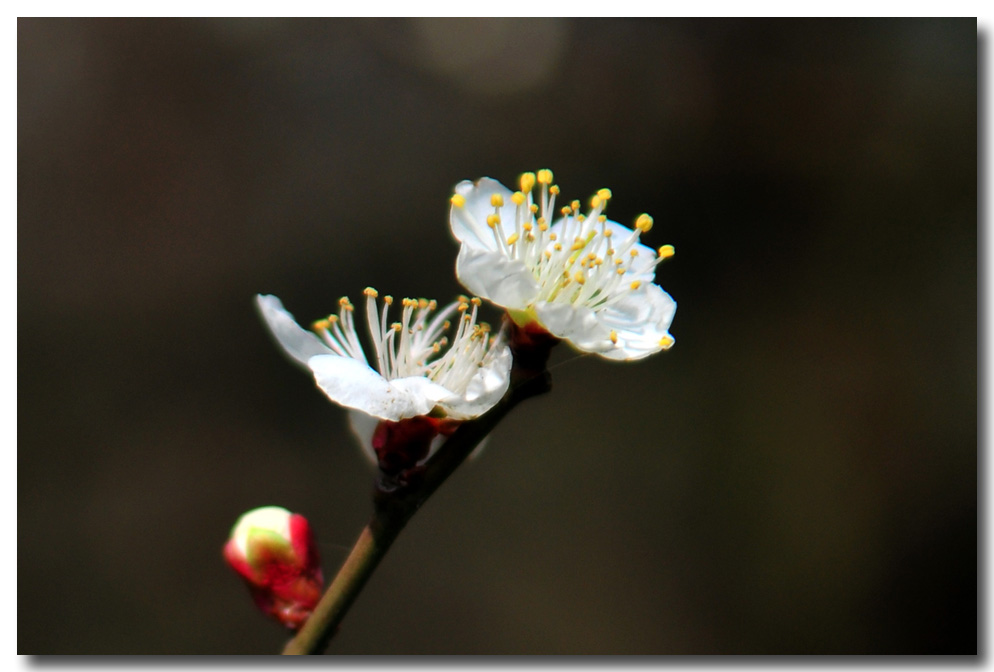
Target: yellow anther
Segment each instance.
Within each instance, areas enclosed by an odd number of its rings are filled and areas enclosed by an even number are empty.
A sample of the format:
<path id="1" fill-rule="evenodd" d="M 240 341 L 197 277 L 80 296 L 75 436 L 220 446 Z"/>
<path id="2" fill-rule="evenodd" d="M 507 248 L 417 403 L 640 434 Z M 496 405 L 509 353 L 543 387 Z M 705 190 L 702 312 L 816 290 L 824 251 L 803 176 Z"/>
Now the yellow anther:
<path id="1" fill-rule="evenodd" d="M 553 180 L 553 172 L 548 169 L 542 169 L 537 172 L 537 180 L 539 184 L 551 184 Z"/>
<path id="2" fill-rule="evenodd" d="M 602 235 L 606 238 L 610 238 L 613 234 L 613 230 L 611 229 L 605 229 Z"/>
<path id="3" fill-rule="evenodd" d="M 433 299 L 429 300 L 427 306 L 428 310 L 433 311 L 437 308 L 437 301 Z"/>
<path id="4" fill-rule="evenodd" d="M 641 281 L 637 280 L 634 280 L 630 285 L 631 290 L 638 290 L 641 285 Z"/>
<path id="5" fill-rule="evenodd" d="M 330 326 L 329 320 L 324 319 L 315 321 L 312 325 L 312 329 L 316 331 L 322 331 L 327 330 Z"/>
<path id="6" fill-rule="evenodd" d="M 638 256 L 638 252 L 635 248 L 630 251 L 630 255 L 633 259 L 634 258 Z"/>
<path id="7" fill-rule="evenodd" d="M 526 232 L 531 232 L 533 228 L 533 224 L 529 222 L 525 222 L 523 225 L 523 230 Z"/>
<path id="8" fill-rule="evenodd" d="M 560 211 L 563 216 L 568 216 L 570 215 L 572 211 L 570 207 L 566 206 L 563 206 Z"/>
<path id="9" fill-rule="evenodd" d="M 469 304 L 460 302 L 456 309 L 460 312 L 463 312 L 467 310 L 469 306 Z"/>
<path id="10" fill-rule="evenodd" d="M 583 273 L 579 272 L 577 272 L 574 276 L 574 280 L 580 284 L 582 284 L 581 285 L 585 283 L 585 277 Z"/>
<path id="11" fill-rule="evenodd" d="M 445 320 L 447 321 L 444 321 L 442 327 L 443 331 L 451 328 L 451 323 L 449 320 Z"/>
<path id="12" fill-rule="evenodd" d="M 550 233 L 549 237 L 550 239 L 550 241 L 556 241 L 558 237 L 556 233 Z"/>
<path id="13" fill-rule="evenodd" d="M 594 262 L 595 265 L 598 266 L 602 265 L 604 260 L 602 258 L 598 257 Z"/>
<path id="14" fill-rule="evenodd" d="M 675 249 L 673 245 L 664 245 L 658 249 L 659 257 L 664 259 L 671 257 L 675 255 Z"/>
<path id="15" fill-rule="evenodd" d="M 437 342 L 433 343 L 432 348 L 433 353 L 439 353 L 441 349 L 440 343 Z"/>
<path id="16" fill-rule="evenodd" d="M 636 220 L 635 227 L 639 230 L 643 232 L 648 232 L 652 228 L 653 222 L 653 218 L 647 214 L 643 213 Z"/>
<path id="17" fill-rule="evenodd" d="M 583 242 L 581 241 L 577 241 L 572 244 L 570 248 L 571 251 L 576 251 L 580 250 L 585 246 Z"/>
<path id="18" fill-rule="evenodd" d="M 368 297 L 377 298 L 378 294 L 377 290 L 371 287 L 367 287 L 364 291 L 364 295 Z"/>
<path id="19" fill-rule="evenodd" d="M 423 298 L 419 298 L 421 299 L 418 299 L 418 308 L 423 309 L 427 308 L 428 307 L 428 303 L 427 299 Z"/>
<path id="20" fill-rule="evenodd" d="M 535 238 L 534 234 L 528 233 L 526 237 L 527 242 L 534 242 Z"/>
<path id="21" fill-rule="evenodd" d="M 539 217 L 536 221 L 538 225 L 539 231 L 546 231 L 548 228 L 548 224 L 544 217 Z"/>
<path id="22" fill-rule="evenodd" d="M 585 221 L 586 217 L 586 216 L 582 214 L 578 214 L 576 217 L 579 222 L 581 222 Z"/>
<path id="23" fill-rule="evenodd" d="M 659 342 L 660 347 L 665 348 L 669 348 L 674 343 L 674 339 L 669 336 L 663 336 Z"/>
<path id="24" fill-rule="evenodd" d="M 614 330 L 613 329 L 610 333 L 609 337 L 611 341 L 613 344 L 617 344 L 618 340 L 618 335 L 616 331 Z"/>
<path id="25" fill-rule="evenodd" d="M 526 197 L 522 192 L 518 191 L 513 193 L 511 197 L 512 202 L 516 205 L 519 206 L 525 203 Z"/>
<path id="26" fill-rule="evenodd" d="M 612 192 L 606 188 L 598 189 L 597 196 L 605 203 L 610 200 L 612 196 Z"/>
<path id="27" fill-rule="evenodd" d="M 482 301 L 483 300 L 478 297 L 473 297 L 470 301 L 471 304 L 478 307 L 482 305 Z"/>
<path id="28" fill-rule="evenodd" d="M 617 270 L 616 268 L 616 273 L 619 275 L 624 275 L 626 271 L 624 268 L 618 268 Z"/>
<path id="29" fill-rule="evenodd" d="M 398 333 L 402 331 L 402 324 L 399 322 L 395 322 L 390 325 L 390 327 L 393 331 Z"/>
<path id="30" fill-rule="evenodd" d="M 464 295 L 458 295 L 457 299 L 459 303 L 468 303 L 470 298 Z"/>
<path id="31" fill-rule="evenodd" d="M 602 201 L 599 196 L 596 195 L 591 198 L 590 203 L 590 208 L 595 209 L 600 206 Z"/>
<path id="32" fill-rule="evenodd" d="M 547 249 L 544 253 L 544 257 L 545 256 L 547 260 L 550 259 L 551 259 L 551 251 L 550 253 Z"/>
<path id="33" fill-rule="evenodd" d="M 331 325 L 335 324 L 338 320 L 339 319 L 337 315 L 330 315 L 326 318 L 330 326 Z"/>
<path id="34" fill-rule="evenodd" d="M 464 207 L 465 203 L 465 199 L 462 195 L 458 194 L 454 194 L 450 199 L 451 204 L 455 206 L 460 208 Z"/>
<path id="35" fill-rule="evenodd" d="M 342 308 L 343 307 L 350 304 L 348 297 L 347 297 L 342 296 L 339 300 L 339 304 Z"/>
<path id="36" fill-rule="evenodd" d="M 532 203 L 529 207 L 530 213 L 534 214 L 538 213 L 539 209 L 539 205 Z"/>
<path id="37" fill-rule="evenodd" d="M 554 246 L 554 250 L 557 251 L 557 252 L 562 250 L 562 248 L 561 244 L 557 243 Z"/>
<path id="38" fill-rule="evenodd" d="M 508 236 L 507 241 L 508 245 L 512 245 L 517 242 L 517 241 L 519 237 L 517 233 L 512 233 L 512 234 Z"/>
<path id="39" fill-rule="evenodd" d="M 620 265 L 624 263 L 624 260 L 620 258 L 618 259 L 616 259 L 615 264 Z"/>
<path id="40" fill-rule="evenodd" d="M 495 228 L 499 224 L 501 220 L 498 214 L 491 214 L 487 216 L 487 223 L 491 228 Z"/>
<path id="41" fill-rule="evenodd" d="M 501 207 L 504 205 L 504 201 L 502 195 L 496 193 L 491 195 L 490 203 L 494 207 Z"/>
<path id="42" fill-rule="evenodd" d="M 383 298 L 384 302 L 387 306 L 391 306 L 393 303 L 393 297 L 389 295 L 387 295 Z"/>
<path id="43" fill-rule="evenodd" d="M 527 194 L 533 189 L 536 181 L 536 177 L 534 173 L 530 172 L 525 172 L 520 177 L 520 183 L 521 191 Z"/>
<path id="44" fill-rule="evenodd" d="M 598 222 L 603 223 L 605 223 L 607 220 L 607 216 L 602 214 L 598 216 Z"/>
<path id="45" fill-rule="evenodd" d="M 579 200 L 574 200 L 570 203 L 570 207 L 573 212 L 579 211 L 580 205 L 581 205 Z"/>
<path id="46" fill-rule="evenodd" d="M 560 193 L 560 189 L 558 185 L 551 185 L 549 189 L 549 193 L 553 195 L 557 195 Z"/>

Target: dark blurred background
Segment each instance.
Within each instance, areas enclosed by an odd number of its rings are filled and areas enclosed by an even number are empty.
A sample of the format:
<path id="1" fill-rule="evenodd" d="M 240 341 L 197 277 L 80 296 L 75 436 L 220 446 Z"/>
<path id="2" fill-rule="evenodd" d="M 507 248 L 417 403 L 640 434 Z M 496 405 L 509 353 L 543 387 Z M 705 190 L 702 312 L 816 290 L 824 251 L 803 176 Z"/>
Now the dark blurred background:
<path id="1" fill-rule="evenodd" d="M 557 352 L 553 393 L 517 408 L 478 460 L 461 468 L 413 520 L 349 614 L 330 652 L 344 654 L 974 653 L 977 646 L 977 30 L 975 20 L 18 20 L 18 636 L 20 653 L 273 653 L 287 636 L 258 613 L 219 553 L 232 523 L 246 509 L 275 503 L 307 515 L 319 534 L 326 573 L 332 576 L 369 516 L 372 475 L 337 408 L 281 356 L 252 310 L 255 292 L 276 293 L 298 318 L 309 323 L 370 284 L 387 293 L 451 299 L 457 293 L 447 200 L 456 181 L 488 175 L 511 184 L 522 171 L 550 167 L 568 200 L 612 188 L 611 217 L 627 224 L 645 210 L 657 219 L 648 244 L 674 244 L 678 255 L 660 268 L 659 283 L 678 300 L 673 350 L 633 365 Z"/>

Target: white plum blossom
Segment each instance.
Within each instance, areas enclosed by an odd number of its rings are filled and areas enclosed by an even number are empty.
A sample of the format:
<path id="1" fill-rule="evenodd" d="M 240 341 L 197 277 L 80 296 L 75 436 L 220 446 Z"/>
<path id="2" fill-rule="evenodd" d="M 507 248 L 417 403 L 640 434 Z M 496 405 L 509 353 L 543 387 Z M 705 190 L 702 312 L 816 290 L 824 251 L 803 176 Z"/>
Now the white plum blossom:
<path id="1" fill-rule="evenodd" d="M 672 346 L 675 341 L 668 331 L 676 309 L 676 302 L 654 282 L 656 266 L 675 252 L 670 244 L 655 250 L 639 243 L 639 235 L 650 230 L 653 220 L 647 213 L 637 217 L 634 230 L 610 220 L 602 213 L 612 194 L 603 188 L 592 198 L 587 215 L 582 214 L 577 200 L 555 211 L 555 201 L 560 189 L 552 183 L 552 171 L 542 170 L 520 176 L 520 191 L 512 192 L 496 180 L 484 177 L 476 182 L 464 181 L 457 185 L 451 199 L 450 228 L 461 245 L 456 267 L 458 279 L 469 291 L 507 309 L 512 319 L 521 326 L 533 322 L 582 351 L 617 360 L 636 360 Z"/>
<path id="2" fill-rule="evenodd" d="M 376 290 L 366 288 L 366 314 L 374 355 L 368 359 L 356 331 L 353 305 L 344 296 L 339 302 L 339 313 L 313 323 L 311 332 L 302 328 L 274 295 L 257 295 L 257 308 L 278 343 L 290 358 L 313 373 L 317 386 L 334 402 L 377 419 L 395 422 L 429 414 L 455 420 L 467 420 L 481 415 L 497 404 L 507 390 L 512 356 L 502 334 L 491 335 L 489 325 L 477 322 L 477 310 L 481 300 L 461 298 L 438 311 L 436 302 L 423 299 L 403 299 L 400 321 L 390 323 L 387 317 L 394 298 L 386 295 L 380 308 Z M 362 424 L 363 431 L 376 425 L 352 412 L 352 425 Z M 451 341 L 444 334 L 454 323 L 456 328 Z"/>

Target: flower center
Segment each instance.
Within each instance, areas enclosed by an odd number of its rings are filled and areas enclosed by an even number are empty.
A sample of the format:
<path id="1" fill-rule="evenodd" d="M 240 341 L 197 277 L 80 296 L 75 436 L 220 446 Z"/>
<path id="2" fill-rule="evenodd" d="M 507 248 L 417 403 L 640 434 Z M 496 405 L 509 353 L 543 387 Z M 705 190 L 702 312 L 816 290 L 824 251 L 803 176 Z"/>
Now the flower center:
<path id="1" fill-rule="evenodd" d="M 477 321 L 477 312 L 482 300 L 463 296 L 439 310 L 436 300 L 402 298 L 400 321 L 389 322 L 389 314 L 395 300 L 390 296 L 383 296 L 382 307 L 378 306 L 378 291 L 370 287 L 363 291 L 366 298 L 366 319 L 375 354 L 375 364 L 370 363 L 359 341 L 354 318 L 355 308 L 346 296 L 339 300 L 339 313 L 315 322 L 311 327 L 336 354 L 358 360 L 378 370 L 383 377 L 389 380 L 406 377 L 423 376 L 455 393 L 462 393 L 494 345 L 490 324 Z M 452 340 L 443 334 L 451 329 L 453 319 L 458 321 Z"/>

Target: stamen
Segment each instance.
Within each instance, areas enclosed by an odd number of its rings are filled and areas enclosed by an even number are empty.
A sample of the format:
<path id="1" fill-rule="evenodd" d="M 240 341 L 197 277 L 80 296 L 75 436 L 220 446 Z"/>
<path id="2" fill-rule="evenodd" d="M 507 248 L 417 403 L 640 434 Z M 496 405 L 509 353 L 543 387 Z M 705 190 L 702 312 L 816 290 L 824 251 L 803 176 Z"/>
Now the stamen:
<path id="1" fill-rule="evenodd" d="M 658 249 L 659 258 L 663 259 L 671 257 L 675 255 L 675 249 L 673 245 L 664 245 Z"/>
<path id="2" fill-rule="evenodd" d="M 454 194 L 450 199 L 450 203 L 455 206 L 459 208 L 464 207 L 465 203 L 465 199 L 462 195 L 458 194 Z"/>
<path id="3" fill-rule="evenodd" d="M 536 175 L 531 172 L 525 172 L 520 177 L 520 183 L 521 191 L 526 194 L 530 193 L 534 187 L 536 180 Z"/>

